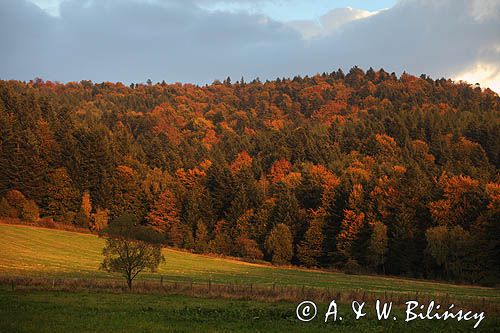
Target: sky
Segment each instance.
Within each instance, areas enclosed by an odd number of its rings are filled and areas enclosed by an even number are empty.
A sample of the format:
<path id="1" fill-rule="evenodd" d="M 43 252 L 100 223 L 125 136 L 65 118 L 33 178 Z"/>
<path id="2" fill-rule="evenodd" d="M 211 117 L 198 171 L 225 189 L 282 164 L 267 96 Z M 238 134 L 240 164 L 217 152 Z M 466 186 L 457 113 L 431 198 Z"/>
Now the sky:
<path id="1" fill-rule="evenodd" d="M 444 77 L 476 83 L 500 93 L 500 0 L 202 0 L 0 0 L 0 46 L 0 78 L 26 80 L 40 77 L 47 80 L 67 82 L 88 79 L 94 81 L 146 82 L 146 80 L 203 84 L 229 76 L 235 80 L 243 76 L 248 81 L 254 78 L 271 79 L 328 72 L 341 68 L 345 71 L 355 65 L 365 69 L 370 67 L 400 74 L 405 71 L 414 75 L 427 74 L 434 78 Z"/>
<path id="2" fill-rule="evenodd" d="M 202 8 L 212 11 L 218 10 L 223 11 L 233 12 L 245 10 L 254 13 L 262 14 L 279 21 L 286 21 L 304 19 L 314 20 L 332 9 L 349 7 L 373 11 L 391 7 L 396 3 L 396 0 L 319 0 L 310 0 L 306 1 L 300 0 L 268 1 L 256 0 L 258 1 L 240 1 L 236 0 L 234 1 L 200 1 L 199 4 Z M 55 16 L 59 15 L 59 4 L 64 0 L 30 0 L 34 3 L 51 14 Z"/>

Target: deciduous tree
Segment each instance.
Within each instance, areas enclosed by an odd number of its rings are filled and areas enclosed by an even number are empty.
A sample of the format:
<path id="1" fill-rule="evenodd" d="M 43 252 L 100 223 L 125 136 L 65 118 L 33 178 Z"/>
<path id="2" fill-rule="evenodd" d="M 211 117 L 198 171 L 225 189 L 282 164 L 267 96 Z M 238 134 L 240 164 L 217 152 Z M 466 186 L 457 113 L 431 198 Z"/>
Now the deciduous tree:
<path id="1" fill-rule="evenodd" d="M 145 242 L 121 238 L 107 238 L 103 253 L 104 258 L 101 264 L 100 268 L 108 272 L 113 272 L 120 273 L 126 279 L 128 287 L 131 291 L 133 281 L 137 275 L 145 270 L 156 271 L 160 263 L 164 261 L 164 257 L 161 253 L 161 248 L 157 245 L 152 245 Z"/>
<path id="2" fill-rule="evenodd" d="M 271 258 L 272 262 L 277 265 L 281 265 L 288 264 L 292 258 L 293 254 L 293 240 L 292 235 L 288 226 L 282 223 L 280 223 L 273 228 L 265 242 L 265 246 L 268 253 Z"/>

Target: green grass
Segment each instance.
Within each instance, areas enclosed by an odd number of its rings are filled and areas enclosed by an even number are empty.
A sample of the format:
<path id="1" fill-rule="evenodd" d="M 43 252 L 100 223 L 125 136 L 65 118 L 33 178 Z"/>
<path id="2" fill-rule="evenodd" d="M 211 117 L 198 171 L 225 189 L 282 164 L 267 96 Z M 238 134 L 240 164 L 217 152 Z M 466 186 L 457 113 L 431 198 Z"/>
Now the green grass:
<path id="1" fill-rule="evenodd" d="M 279 268 L 268 265 L 252 264 L 234 260 L 194 254 L 170 249 L 163 250 L 166 261 L 160 267 L 158 273 L 146 273 L 139 277 L 145 279 L 158 279 L 161 274 L 165 280 L 204 282 L 210 280 L 215 283 L 230 283 L 259 284 L 274 283 L 284 285 L 300 285 L 326 287 L 341 291 L 350 290 L 359 290 L 377 292 L 428 293 L 432 295 L 443 294 L 458 297 L 474 297 L 487 298 L 488 302 L 500 302 L 500 290 L 470 286 L 463 286 L 427 281 L 375 276 L 348 275 L 340 273 L 288 268 Z M 119 277 L 97 270 L 102 259 L 101 252 L 104 240 L 93 235 L 25 226 L 0 224 L 0 276 L 56 277 L 85 277 L 96 278 Z"/>
<path id="2" fill-rule="evenodd" d="M 341 305 L 338 311 L 343 321 L 324 323 L 323 319 L 327 307 L 324 303 L 318 307 L 318 317 L 307 323 L 299 322 L 295 316 L 296 304 L 287 302 L 271 303 L 252 301 L 153 295 L 80 293 L 45 291 L 28 292 L 24 291 L 11 291 L 0 288 L 0 332 L 48 332 L 52 333 L 63 332 L 283 332 L 463 332 L 472 331 L 475 321 L 464 322 L 450 321 L 422 320 L 404 323 L 405 315 L 402 310 L 395 310 L 391 313 L 398 320 L 376 321 L 374 311 L 368 311 L 367 317 L 356 321 L 348 305 Z M 498 317 L 486 317 L 475 331 L 484 332 L 494 332 L 500 325 Z"/>
<path id="3" fill-rule="evenodd" d="M 200 298 L 162 294 L 98 293 L 87 291 L 74 292 L 49 290 L 18 288 L 13 292 L 8 285 L 0 285 L 0 332 L 237 332 L 328 332 L 332 331 L 343 332 L 462 332 L 471 331 L 474 322 L 438 321 L 422 321 L 404 322 L 404 308 L 394 308 L 393 313 L 399 320 L 377 321 L 370 305 L 367 318 L 355 321 L 349 304 L 340 304 L 340 312 L 345 320 L 326 324 L 319 317 L 308 323 L 301 323 L 295 317 L 295 303 L 229 299 Z M 448 294 L 452 297 L 463 297 L 475 299 L 496 306 L 500 301 L 500 291 L 496 289 L 456 285 L 426 281 L 374 276 L 345 275 L 341 273 L 289 268 L 282 268 L 184 252 L 171 249 L 163 249 L 166 262 L 159 267 L 159 272 L 143 274 L 140 279 L 159 280 L 160 274 L 166 280 L 222 283 L 267 284 L 326 287 L 339 291 L 359 290 L 376 292 L 409 293 L 419 292 L 432 295 Z M 97 270 L 102 259 L 101 252 L 105 241 L 94 235 L 24 226 L 0 224 L 0 277 L 94 278 L 103 279 L 119 277 Z M 499 317 L 486 311 L 486 317 L 477 331 L 492 332 L 500 326 Z M 327 304 L 319 304 L 319 314 L 324 315 Z"/>

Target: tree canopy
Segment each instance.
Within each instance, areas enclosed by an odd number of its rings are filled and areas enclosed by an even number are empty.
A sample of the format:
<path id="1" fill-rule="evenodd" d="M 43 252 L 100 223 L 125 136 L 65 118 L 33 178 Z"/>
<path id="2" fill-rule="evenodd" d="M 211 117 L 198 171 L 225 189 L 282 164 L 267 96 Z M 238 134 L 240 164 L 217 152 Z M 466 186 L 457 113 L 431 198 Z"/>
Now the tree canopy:
<path id="1" fill-rule="evenodd" d="M 412 276 L 490 283 L 498 282 L 499 232 L 500 97 L 493 92 L 461 82 L 404 74 L 398 77 L 393 73 L 355 68 L 346 74 L 339 71 L 307 77 L 283 78 L 275 81 L 229 82 L 200 86 L 188 84 L 138 84 L 75 82 L 63 84 L 37 79 L 29 82 L 0 81 L 0 215 L 35 221 L 40 217 L 97 231 L 116 227 L 120 217 L 127 215 L 141 226 L 142 239 L 203 252 L 212 252 L 261 260 L 321 267 L 364 267 L 373 271 Z M 452 260 L 454 267 L 443 265 L 442 256 L 469 260 Z M 443 238 L 448 247 L 440 248 Z"/>

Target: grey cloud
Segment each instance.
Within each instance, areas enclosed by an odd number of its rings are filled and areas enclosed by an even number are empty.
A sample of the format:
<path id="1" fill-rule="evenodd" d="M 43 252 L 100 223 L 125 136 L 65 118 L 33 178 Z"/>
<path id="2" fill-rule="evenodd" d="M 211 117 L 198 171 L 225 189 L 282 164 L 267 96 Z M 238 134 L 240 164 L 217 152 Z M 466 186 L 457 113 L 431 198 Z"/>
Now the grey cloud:
<path id="1" fill-rule="evenodd" d="M 415 74 L 426 73 L 436 77 L 453 75 L 481 62 L 500 69 L 500 3 L 496 1 L 440 0 L 403 0 L 392 8 L 362 19 L 351 20 L 359 11 L 336 10 L 323 18 L 322 25 L 339 31 L 333 34 L 323 34 L 313 39 L 304 39 L 296 28 L 287 23 L 274 21 L 264 16 L 244 13 L 209 12 L 199 7 L 200 2 L 212 0 L 151 0 L 147 2 L 107 0 L 85 2 L 68 0 L 61 5 L 59 17 L 52 17 L 30 3 L 14 0 L 5 0 L 0 3 L 0 42 L 4 50 L 0 54 L 0 78 L 29 79 L 39 76 L 47 79 L 64 81 L 79 80 L 138 82 L 146 79 L 203 83 L 227 77 L 264 78 L 310 74 L 358 65 L 364 67 L 384 68 L 389 71 L 401 72 L 405 70 Z"/>
<path id="2" fill-rule="evenodd" d="M 365 18 L 346 22 L 339 26 L 340 31 L 332 35 L 313 39 L 313 49 L 318 50 L 310 60 L 306 72 L 314 73 L 332 65 L 347 68 L 356 65 L 364 67 L 382 68 L 400 73 L 406 71 L 415 74 L 425 73 L 437 77 L 453 77 L 479 63 L 485 64 L 492 68 L 500 69 L 500 1 L 460 0 L 404 0 L 397 3 L 394 7 Z"/>
<path id="3" fill-rule="evenodd" d="M 333 45 L 347 45 L 338 53 L 338 57 L 365 66 L 371 65 L 387 67 L 397 71 L 407 71 L 415 73 L 426 72 L 436 76 L 445 75 L 452 75 L 478 61 L 488 60 L 483 57 L 483 53 L 494 45 L 500 45 L 500 16 L 497 12 L 500 8 L 500 1 L 490 10 L 488 19 L 478 21 L 472 12 L 471 6 L 476 2 L 465 0 L 443 0 L 439 1 L 421 0 L 407 0 L 399 3 L 394 7 L 362 20 L 355 21 L 344 29 L 343 33 L 329 42 Z M 498 60 L 496 65 L 500 67 Z"/>
<path id="4" fill-rule="evenodd" d="M 9 31 L 8 39 L 12 41 L 0 56 L 0 78 L 30 79 L 37 75 L 48 79 L 65 81 L 82 79 L 124 81 L 145 81 L 146 77 L 156 80 L 206 82 L 229 75 L 251 75 L 255 73 L 273 73 L 273 62 L 265 58 L 275 58 L 276 48 L 285 49 L 295 47 L 293 40 L 300 41 L 299 34 L 290 28 L 261 16 L 240 13 L 236 14 L 212 13 L 202 10 L 197 7 L 174 1 L 165 6 L 154 3 L 141 3 L 134 1 L 104 1 L 85 3 L 78 1 L 66 1 L 61 5 L 59 18 L 51 17 L 32 5 L 9 0 L 1 4 L 0 28 L 4 31 Z M 17 30 L 9 27 L 19 26 L 21 22 L 27 29 Z"/>

